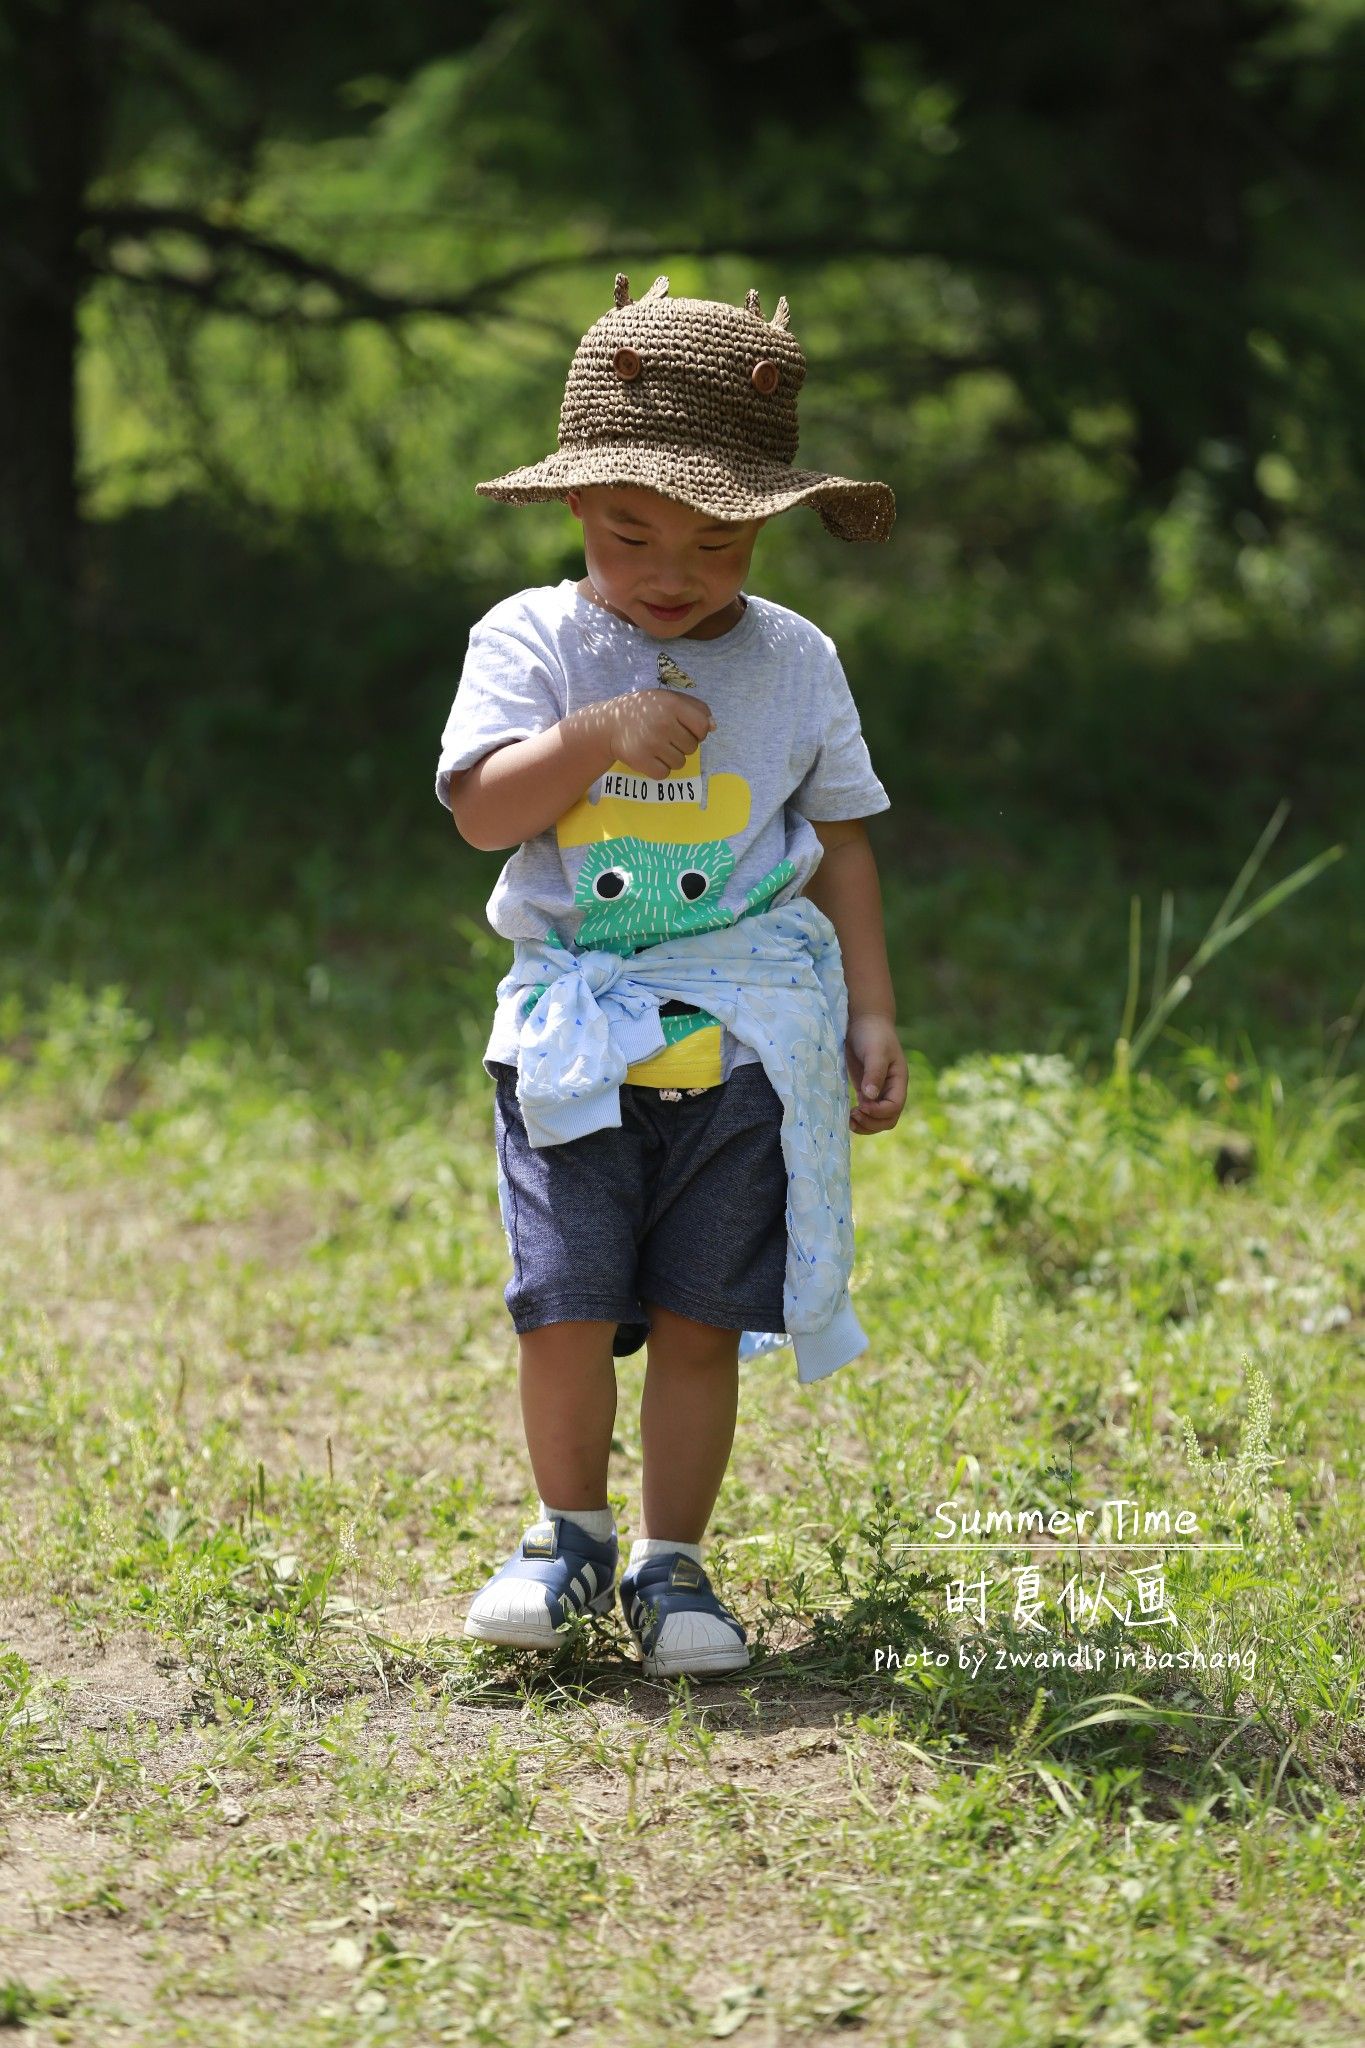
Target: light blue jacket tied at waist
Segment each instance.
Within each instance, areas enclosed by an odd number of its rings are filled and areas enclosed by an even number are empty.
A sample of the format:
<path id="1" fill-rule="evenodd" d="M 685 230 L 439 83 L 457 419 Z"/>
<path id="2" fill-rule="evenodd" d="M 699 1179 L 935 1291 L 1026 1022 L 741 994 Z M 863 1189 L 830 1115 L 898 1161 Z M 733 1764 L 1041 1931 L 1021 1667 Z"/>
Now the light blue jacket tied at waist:
<path id="1" fill-rule="evenodd" d="M 801 1383 L 823 1378 L 862 1353 L 869 1344 L 848 1296 L 854 1257 L 848 1086 L 846 1064 L 847 994 L 836 930 L 810 898 L 798 897 L 727 926 L 656 943 L 628 957 L 605 951 L 571 952 L 554 941 L 517 940 L 513 966 L 498 984 L 495 1020 L 483 1061 L 516 1065 L 518 1101 L 532 1147 L 551 1145 L 622 1123 L 619 1088 L 628 1067 L 661 1051 L 666 1043 L 658 1006 L 673 999 L 694 1004 L 716 1018 L 758 1057 L 782 1103 L 781 1140 L 788 1176 L 784 1317 Z M 740 1349 L 747 1356 L 785 1341 L 780 1334 L 745 1332 Z M 527 1013 L 526 990 L 544 987 Z"/>

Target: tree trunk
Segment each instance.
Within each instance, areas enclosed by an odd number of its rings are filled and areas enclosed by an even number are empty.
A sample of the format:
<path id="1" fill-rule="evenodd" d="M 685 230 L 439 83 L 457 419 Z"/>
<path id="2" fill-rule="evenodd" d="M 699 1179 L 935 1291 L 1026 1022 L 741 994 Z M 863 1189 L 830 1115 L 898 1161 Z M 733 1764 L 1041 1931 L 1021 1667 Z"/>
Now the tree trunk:
<path id="1" fill-rule="evenodd" d="M 1136 457 L 1141 495 L 1151 504 L 1165 505 L 1181 473 L 1209 449 L 1209 481 L 1225 517 L 1245 508 L 1265 512 L 1255 483 L 1256 433 L 1246 335 L 1252 258 L 1245 197 L 1256 170 L 1237 72 L 1258 25 L 1241 0 L 1151 0 L 1126 16 L 1122 37 L 1129 90 L 1111 118 L 1113 158 L 1118 175 L 1102 210 L 1121 243 L 1169 281 L 1169 292 L 1133 293 L 1122 307 L 1120 349 L 1137 416 Z"/>
<path id="2" fill-rule="evenodd" d="M 0 576 L 22 599 L 67 606 L 76 576 L 78 531 L 75 410 L 76 319 L 80 284 L 77 238 L 93 145 L 88 0 L 12 0 L 0 10 L 0 32 L 5 80 L 0 89 L 0 124 L 6 132 L 0 156 Z"/>

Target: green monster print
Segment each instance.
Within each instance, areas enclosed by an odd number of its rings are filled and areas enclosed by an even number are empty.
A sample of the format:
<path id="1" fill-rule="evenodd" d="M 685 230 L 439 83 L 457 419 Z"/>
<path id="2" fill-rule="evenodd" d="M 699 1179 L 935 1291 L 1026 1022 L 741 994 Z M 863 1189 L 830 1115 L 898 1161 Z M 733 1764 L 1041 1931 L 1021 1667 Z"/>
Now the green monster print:
<path id="1" fill-rule="evenodd" d="M 732 848 L 724 841 L 688 845 L 656 844 L 621 836 L 590 848 L 576 881 L 575 902 L 586 907 L 576 942 L 578 951 L 603 950 L 627 956 L 666 937 L 727 926 L 764 907 L 795 875 L 795 865 L 785 857 L 746 892 L 743 907 L 737 912 L 718 901 L 735 863 Z M 667 1046 L 716 1021 L 702 1011 L 674 1016 L 660 1011 Z M 525 1000 L 524 1013 L 529 1015 L 547 985 L 538 982 Z"/>
<path id="2" fill-rule="evenodd" d="M 747 891 L 742 909 L 729 908 L 719 901 L 736 861 L 732 848 L 725 840 L 679 844 L 619 836 L 589 847 L 576 881 L 575 904 L 585 907 L 577 938 L 578 950 L 603 950 L 626 956 L 670 937 L 729 926 L 766 904 L 795 874 L 794 864 L 785 857 Z M 660 1015 L 667 1045 L 716 1021 L 700 1010 L 690 1015 Z"/>

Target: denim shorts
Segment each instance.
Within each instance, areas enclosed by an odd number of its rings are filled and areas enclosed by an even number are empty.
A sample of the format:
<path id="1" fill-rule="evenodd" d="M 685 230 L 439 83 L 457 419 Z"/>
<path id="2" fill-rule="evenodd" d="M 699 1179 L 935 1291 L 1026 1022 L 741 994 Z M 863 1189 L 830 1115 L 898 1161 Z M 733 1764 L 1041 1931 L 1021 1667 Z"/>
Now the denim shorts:
<path id="1" fill-rule="evenodd" d="M 787 1171 L 780 1138 L 782 1104 L 760 1063 L 741 1063 L 726 1081 L 679 1100 L 661 1099 L 658 1087 L 620 1085 L 621 1124 L 546 1147 L 531 1148 L 516 1096 L 516 1067 L 492 1061 L 500 1210 L 514 1273 L 503 1294 L 518 1333 L 566 1320 L 609 1320 L 618 1324 L 612 1349 L 617 1357 L 639 1350 L 649 1332 L 649 1301 L 701 1322 L 737 1331 L 784 1332 Z"/>

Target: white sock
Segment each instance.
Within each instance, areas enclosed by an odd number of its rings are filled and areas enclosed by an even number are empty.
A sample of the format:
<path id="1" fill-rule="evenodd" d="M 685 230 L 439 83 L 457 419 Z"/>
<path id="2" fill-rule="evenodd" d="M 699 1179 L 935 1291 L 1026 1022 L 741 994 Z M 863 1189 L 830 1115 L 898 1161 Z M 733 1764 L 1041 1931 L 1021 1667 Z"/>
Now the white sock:
<path id="1" fill-rule="evenodd" d="M 627 1569 L 632 1571 L 647 1559 L 671 1553 L 680 1553 L 700 1566 L 702 1561 L 701 1545 L 654 1538 L 635 1539 L 632 1545 Z"/>
<path id="2" fill-rule="evenodd" d="M 595 1510 L 555 1508 L 548 1505 L 542 1500 L 538 1500 L 539 1519 L 563 1518 L 573 1522 L 596 1540 L 608 1541 L 615 1532 L 614 1516 L 609 1504 Z"/>

